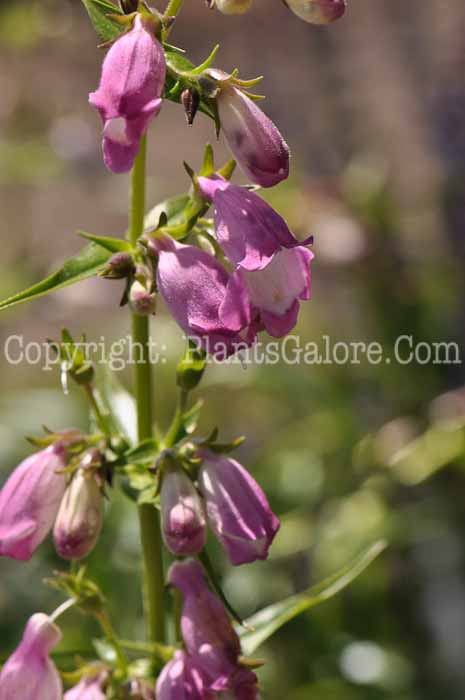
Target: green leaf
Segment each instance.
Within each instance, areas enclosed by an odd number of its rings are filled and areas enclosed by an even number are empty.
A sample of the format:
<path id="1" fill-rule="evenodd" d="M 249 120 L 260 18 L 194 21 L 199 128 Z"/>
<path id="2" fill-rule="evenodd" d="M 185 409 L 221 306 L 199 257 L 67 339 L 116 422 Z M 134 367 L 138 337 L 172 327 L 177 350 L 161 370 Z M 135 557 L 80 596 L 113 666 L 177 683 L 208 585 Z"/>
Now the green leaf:
<path id="1" fill-rule="evenodd" d="M 82 1 L 97 34 L 102 41 L 106 42 L 116 39 L 124 31 L 124 27 L 112 20 L 108 15 L 122 14 L 121 8 L 105 0 L 82 0 Z"/>
<path id="2" fill-rule="evenodd" d="M 123 239 L 119 238 L 109 237 L 100 236 L 85 232 L 81 231 L 78 232 L 80 236 L 99 245 L 109 251 L 113 253 L 122 252 L 126 252 L 131 250 L 131 244 L 127 241 Z"/>
<path id="3" fill-rule="evenodd" d="M 125 453 L 124 457 L 128 463 L 133 463 L 154 462 L 159 454 L 160 447 L 158 441 L 154 438 L 148 438 L 141 442 L 135 447 Z"/>
<path id="4" fill-rule="evenodd" d="M 122 384 L 116 376 L 106 364 L 98 367 L 96 378 L 97 398 L 99 406 L 106 416 L 111 426 L 112 433 L 121 435 L 130 443 L 134 444 L 137 440 L 137 414 L 135 398 Z M 126 357 L 130 356 L 131 348 L 126 348 L 127 353 Z M 114 358 L 109 357 L 109 361 L 114 363 Z M 118 355 L 121 360 L 125 361 L 124 357 L 122 358 Z"/>
<path id="5" fill-rule="evenodd" d="M 88 278 L 94 276 L 102 265 L 107 261 L 110 256 L 109 252 L 104 250 L 101 246 L 91 243 L 74 256 L 65 261 L 62 267 L 40 282 L 19 293 L 12 296 L 0 302 L 0 310 L 6 309 L 27 301 L 41 297 L 57 290 Z"/>
<path id="6" fill-rule="evenodd" d="M 157 227 L 162 214 L 165 214 L 167 218 L 167 224 L 171 226 L 181 224 L 184 222 L 184 213 L 190 201 L 190 197 L 186 194 L 182 194 L 170 198 L 163 201 L 158 204 L 146 214 L 144 222 L 144 229 L 153 229 Z"/>
<path id="7" fill-rule="evenodd" d="M 378 541 L 366 550 L 354 560 L 333 575 L 303 592 L 290 597 L 280 602 L 267 607 L 252 616 L 245 621 L 245 625 L 252 630 L 236 629 L 241 639 L 242 647 L 246 656 L 253 654 L 257 648 L 277 631 L 283 625 L 301 613 L 320 604 L 334 596 L 346 587 L 363 572 L 386 547 L 386 542 Z"/>

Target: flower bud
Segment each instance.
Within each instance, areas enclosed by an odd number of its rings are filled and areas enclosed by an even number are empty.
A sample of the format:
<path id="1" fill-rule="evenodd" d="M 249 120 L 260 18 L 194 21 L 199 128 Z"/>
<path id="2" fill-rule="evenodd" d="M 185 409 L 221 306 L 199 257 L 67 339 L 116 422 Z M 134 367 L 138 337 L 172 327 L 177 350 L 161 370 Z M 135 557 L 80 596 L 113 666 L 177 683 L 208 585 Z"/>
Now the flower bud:
<path id="1" fill-rule="evenodd" d="M 119 252 L 112 255 L 104 267 L 100 272 L 100 276 L 109 279 L 121 279 L 126 278 L 134 272 L 134 262 L 132 256 L 127 252 Z"/>
<path id="2" fill-rule="evenodd" d="M 50 651 L 57 645 L 61 638 L 61 631 L 48 616 L 42 613 L 37 613 L 30 618 L 26 626 L 22 640 L 14 652 L 5 663 L 0 674 L 0 700 L 62 700 L 62 684 L 60 676 L 49 656 Z"/>
<path id="3" fill-rule="evenodd" d="M 96 469 L 80 467 L 74 476 L 64 495 L 54 527 L 54 538 L 56 550 L 61 557 L 70 560 L 81 559 L 89 554 L 96 544 L 103 522 L 103 496 L 101 487 L 97 481 Z"/>
<path id="4" fill-rule="evenodd" d="M 252 4 L 252 0 L 216 0 L 215 4 L 218 10 L 224 14 L 229 15 L 239 14 L 243 14 L 250 10 Z"/>
<path id="5" fill-rule="evenodd" d="M 205 544 L 206 534 L 206 525 L 201 500 L 192 481 L 182 468 L 170 465 L 165 468 L 160 495 L 161 515 L 163 539 L 167 547 L 173 554 L 184 556 L 199 553 Z"/>
<path id="6" fill-rule="evenodd" d="M 64 700 L 103 700 L 107 697 L 104 691 L 108 680 L 108 672 L 96 669 L 93 673 L 87 673 L 82 678 L 78 684 L 65 693 Z"/>
<path id="7" fill-rule="evenodd" d="M 192 125 L 198 110 L 200 102 L 200 98 L 199 93 L 196 89 L 192 88 L 186 88 L 181 95 L 181 101 L 184 108 L 188 124 Z"/>
<path id="8" fill-rule="evenodd" d="M 274 186 L 288 177 L 290 154 L 289 148 L 276 126 L 264 113 L 251 98 L 230 82 L 226 74 L 216 69 L 209 69 L 208 75 L 217 80 L 221 88 L 217 98 L 217 103 L 221 126 L 234 157 L 243 171 L 254 183 L 264 187 Z"/>
<path id="9" fill-rule="evenodd" d="M 344 14 L 347 5 L 346 0 L 283 0 L 289 9 L 306 22 L 314 24 L 328 24 L 338 19 Z"/>
<path id="10" fill-rule="evenodd" d="M 144 284 L 137 280 L 135 280 L 130 287 L 128 300 L 130 308 L 135 314 L 143 316 L 156 314 L 156 294 L 148 289 Z"/>

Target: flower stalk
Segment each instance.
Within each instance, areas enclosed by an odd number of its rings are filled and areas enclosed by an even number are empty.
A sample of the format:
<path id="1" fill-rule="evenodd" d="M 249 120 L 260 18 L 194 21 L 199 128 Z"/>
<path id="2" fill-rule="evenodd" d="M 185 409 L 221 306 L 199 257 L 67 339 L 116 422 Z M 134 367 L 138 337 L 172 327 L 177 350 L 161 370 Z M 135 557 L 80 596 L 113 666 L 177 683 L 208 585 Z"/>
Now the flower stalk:
<path id="1" fill-rule="evenodd" d="M 151 642 L 163 642 L 165 638 L 165 624 L 163 608 L 163 592 L 164 588 L 161 533 L 158 515 L 154 508 L 149 503 L 138 506 L 144 574 L 144 603 L 148 636 Z M 152 371 L 149 355 L 149 317 L 132 314 L 132 333 L 135 346 L 141 348 L 141 354 L 134 366 L 135 393 L 137 409 L 137 417 L 138 437 L 140 441 L 151 437 L 153 429 L 152 384 Z M 131 176 L 131 187 L 128 238 L 134 247 L 143 231 L 145 204 L 146 148 L 146 136 L 141 139 L 140 149 L 135 161 Z"/>

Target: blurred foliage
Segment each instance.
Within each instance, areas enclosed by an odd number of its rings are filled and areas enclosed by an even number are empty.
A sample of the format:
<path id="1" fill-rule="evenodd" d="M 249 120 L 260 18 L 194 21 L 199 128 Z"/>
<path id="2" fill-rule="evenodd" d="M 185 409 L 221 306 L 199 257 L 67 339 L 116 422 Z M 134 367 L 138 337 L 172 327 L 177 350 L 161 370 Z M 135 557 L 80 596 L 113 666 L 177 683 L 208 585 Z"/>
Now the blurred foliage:
<path id="1" fill-rule="evenodd" d="M 232 570 L 214 541 L 208 545 L 234 607 L 244 616 L 306 588 L 340 567 L 375 539 L 386 536 L 391 547 L 347 591 L 287 624 L 261 651 L 268 662 L 259 673 L 267 700 L 461 700 L 465 693 L 465 404 L 463 360 L 457 364 L 366 362 L 350 364 L 288 364 L 208 366 L 199 393 L 206 399 L 200 426 L 206 433 L 218 424 L 223 440 L 247 434 L 237 456 L 258 476 L 283 524 L 269 561 Z M 279 2 L 261 1 L 249 16 L 232 20 L 206 11 L 200 3 L 186 3 L 186 13 L 172 39 L 201 61 L 214 39 L 222 41 L 219 64 L 255 74 L 268 67 L 266 108 L 277 121 L 294 149 L 294 179 L 265 195 L 288 218 L 298 236 L 316 233 L 313 301 L 304 305 L 297 330 L 301 346 L 313 342 L 378 341 L 392 358 L 397 338 L 404 334 L 429 343 L 454 341 L 463 350 L 465 179 L 463 89 L 465 7 L 461 1 L 423 0 L 356 1 L 342 23 L 327 30 L 313 30 L 296 21 Z M 125 228 L 126 178 L 106 175 L 99 155 L 100 126 L 87 106 L 87 93 L 96 86 L 100 54 L 79 2 L 11 0 L 0 7 L 1 166 L 2 298 L 42 278 L 82 245 L 69 234 L 78 227 L 102 235 L 119 235 Z M 1 352 L 0 449 L 2 480 L 29 449 L 22 436 L 39 433 L 42 422 L 57 429 L 73 425 L 86 429 L 86 409 L 78 388 L 63 396 L 57 371 L 46 372 L 30 364 L 9 365 Z M 97 342 L 104 335 L 108 344 L 128 333 L 127 313 L 117 308 L 120 284 L 95 279 L 1 316 L 2 342 L 14 333 L 36 343 L 58 335 L 62 325 Z M 113 494 L 100 543 L 89 559 L 89 572 L 110 599 L 116 627 L 125 638 L 143 637 L 139 584 L 138 524 L 132 506 L 122 494 Z M 39 582 L 61 564 L 48 540 L 29 564 L 0 560 L 0 632 L 2 656 L 14 646 L 27 616 L 37 610 L 51 610 L 61 599 Z M 188 132 L 181 111 L 167 104 L 153 129 L 149 162 L 149 205 L 186 188 L 180 161 L 199 162 L 203 143 L 212 136 L 209 120 L 200 117 Z M 151 329 L 167 362 L 157 365 L 157 417 L 166 427 L 175 401 L 175 369 L 183 350 L 178 331 L 161 309 Z M 89 650 L 89 640 L 98 633 L 91 620 L 73 612 L 64 618 L 65 638 L 60 649 Z M 198 25 L 205 30 L 205 40 L 191 30 Z M 227 158 L 220 143 L 218 163 Z M 119 375 L 129 387 L 129 373 Z"/>

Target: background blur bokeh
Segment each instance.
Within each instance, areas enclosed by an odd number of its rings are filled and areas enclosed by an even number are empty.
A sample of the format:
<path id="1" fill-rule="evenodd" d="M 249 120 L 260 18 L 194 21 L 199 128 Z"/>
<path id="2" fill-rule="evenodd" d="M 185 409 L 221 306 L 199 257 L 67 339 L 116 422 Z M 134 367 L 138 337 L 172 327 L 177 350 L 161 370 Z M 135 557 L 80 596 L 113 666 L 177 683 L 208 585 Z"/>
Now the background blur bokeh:
<path id="1" fill-rule="evenodd" d="M 268 662 L 261 673 L 266 700 L 461 700 L 465 694 L 465 404 L 463 364 L 383 362 L 372 366 L 362 358 L 360 364 L 290 364 L 209 367 L 202 392 L 207 400 L 201 423 L 205 431 L 218 424 L 226 440 L 244 432 L 248 438 L 239 455 L 266 489 L 284 524 L 268 562 L 232 570 L 212 543 L 218 568 L 224 572 L 225 590 L 244 616 L 322 578 L 381 535 L 390 539 L 389 550 L 342 595 L 285 626 L 262 651 Z M 406 333 L 419 342 L 454 342 L 464 348 L 465 108 L 465 6 L 462 0 L 352 0 L 346 18 L 329 28 L 315 28 L 298 21 L 278 0 L 256 0 L 254 11 L 242 18 L 228 18 L 207 10 L 200 0 L 188 0 L 172 39 L 200 63 L 217 40 L 222 44 L 217 64 L 250 77 L 265 72 L 266 109 L 284 133 L 294 153 L 292 179 L 265 195 L 289 220 L 297 234 L 316 233 L 313 301 L 304 305 L 297 330 L 302 345 L 308 342 L 379 341 L 389 356 L 398 337 Z M 127 177 L 107 174 L 100 157 L 100 124 L 86 97 L 97 83 L 101 58 L 92 29 L 79 0 L 4 0 L 0 5 L 0 220 L 2 253 L 1 298 L 38 280 L 81 246 L 76 229 L 115 236 L 126 229 Z M 34 365 L 6 363 L 3 343 L 12 333 L 37 342 L 56 336 L 63 325 L 96 341 L 103 335 L 108 343 L 127 334 L 127 312 L 117 307 L 119 284 L 94 279 L 1 315 L 0 469 L 2 481 L 29 448 L 22 436 L 40 433 L 41 425 L 86 427 L 85 405 L 76 387 L 67 397 L 61 391 L 58 372 L 44 372 Z M 89 560 L 89 571 L 111 597 L 118 627 L 127 637 L 143 634 L 138 588 L 139 560 L 137 523 L 130 503 L 121 495 L 112 502 L 101 541 Z M 190 130 L 180 109 L 167 103 L 150 132 L 148 200 L 152 203 L 187 188 L 182 159 L 197 167 L 205 141 L 214 139 L 211 123 L 201 115 Z M 26 617 L 38 609 L 51 610 L 61 598 L 40 582 L 59 563 L 48 540 L 29 564 L 0 561 L 0 633 L 2 657 L 16 644 Z M 173 369 L 183 347 L 177 329 L 162 309 L 153 322 L 153 335 L 166 345 L 167 363 L 157 368 L 157 414 L 166 424 L 174 401 Z M 68 648 L 85 648 L 95 628 L 89 620 L 71 613 L 66 619 Z M 218 159 L 228 155 L 220 142 Z"/>

